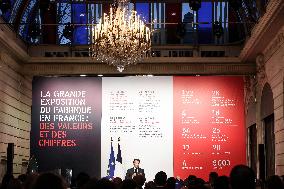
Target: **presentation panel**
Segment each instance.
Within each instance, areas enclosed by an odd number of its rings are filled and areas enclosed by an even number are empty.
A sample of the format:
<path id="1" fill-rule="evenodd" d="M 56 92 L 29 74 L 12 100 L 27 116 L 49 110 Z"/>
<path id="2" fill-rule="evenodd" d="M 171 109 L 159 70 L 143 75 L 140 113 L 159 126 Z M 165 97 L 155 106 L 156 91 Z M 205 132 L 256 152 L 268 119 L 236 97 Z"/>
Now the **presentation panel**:
<path id="1" fill-rule="evenodd" d="M 48 171 L 58 169 L 72 169 L 74 174 L 83 171 L 95 176 L 100 176 L 101 140 L 101 134 L 100 130 L 101 126 L 101 78 L 63 77 L 36 77 L 33 81 L 33 95 L 32 118 L 31 141 L 31 156 L 34 155 L 37 159 L 40 171 Z"/>
<path id="2" fill-rule="evenodd" d="M 141 159 L 140 167 L 144 169 L 147 181 L 152 180 L 158 171 L 165 171 L 168 176 L 179 176 L 184 179 L 191 174 L 208 180 L 208 175 L 211 171 L 215 171 L 222 175 L 228 175 L 233 165 L 246 163 L 246 141 L 244 121 L 244 94 L 243 77 L 221 76 L 170 76 L 138 77 L 35 77 L 33 81 L 33 93 L 31 143 L 31 155 L 37 159 L 40 171 L 51 171 L 57 169 L 73 169 L 73 176 L 82 171 L 97 177 L 119 177 L 124 178 L 127 170 L 133 167 L 132 163 L 133 159 Z"/>
<path id="3" fill-rule="evenodd" d="M 172 81 L 172 77 L 127 77 L 113 78 L 103 78 L 102 83 L 102 90 L 103 94 L 102 103 L 103 111 L 101 131 L 102 139 L 102 152 L 101 156 L 102 162 L 102 177 L 107 174 L 108 167 L 111 151 L 111 138 L 113 141 L 114 151 L 117 152 L 119 142 L 121 150 L 124 175 L 125 177 L 126 170 L 133 167 L 133 158 L 141 159 L 141 168 L 145 169 L 145 175 L 148 180 L 153 180 L 157 172 L 161 170 L 165 171 L 169 177 L 173 175 L 173 129 L 172 108 L 173 104 Z M 118 155 L 115 152 L 115 157 Z"/>
<path id="4" fill-rule="evenodd" d="M 219 77 L 174 77 L 174 168 L 174 175 L 185 178 L 190 174 L 203 178 L 208 179 L 208 174 L 212 171 L 218 172 L 221 175 L 229 175 L 232 166 L 246 163 L 246 151 L 244 119 L 243 85 L 243 81 L 242 77 Z"/>

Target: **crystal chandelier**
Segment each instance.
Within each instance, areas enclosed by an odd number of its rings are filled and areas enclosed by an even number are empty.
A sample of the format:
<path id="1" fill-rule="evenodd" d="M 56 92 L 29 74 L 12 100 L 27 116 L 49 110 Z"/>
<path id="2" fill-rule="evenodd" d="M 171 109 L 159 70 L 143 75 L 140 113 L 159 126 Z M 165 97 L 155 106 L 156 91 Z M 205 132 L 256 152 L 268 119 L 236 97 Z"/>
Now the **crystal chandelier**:
<path id="1" fill-rule="evenodd" d="M 92 35 L 92 39 L 91 56 L 99 61 L 112 65 L 116 66 L 118 71 L 122 72 L 126 66 L 140 62 L 143 59 L 150 56 L 151 52 L 151 31 L 140 18 L 140 17 L 135 10 L 129 11 L 128 7 L 129 3 L 129 0 L 115 0 L 114 4 L 111 6 L 109 14 L 104 14 L 103 16 L 93 30 Z"/>

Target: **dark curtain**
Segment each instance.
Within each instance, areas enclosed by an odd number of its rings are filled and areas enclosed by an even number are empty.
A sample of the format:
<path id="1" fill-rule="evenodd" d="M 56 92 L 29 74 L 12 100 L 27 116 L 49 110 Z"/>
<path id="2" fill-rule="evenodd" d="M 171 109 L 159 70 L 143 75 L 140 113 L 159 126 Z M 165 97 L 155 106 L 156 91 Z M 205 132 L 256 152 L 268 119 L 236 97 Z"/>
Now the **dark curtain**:
<path id="1" fill-rule="evenodd" d="M 249 151 L 250 157 L 249 157 L 251 165 L 251 167 L 254 171 L 256 174 L 257 170 L 257 133 L 256 124 L 255 124 L 249 127 Z"/>
<path id="2" fill-rule="evenodd" d="M 274 115 L 272 114 L 264 119 L 265 133 L 265 157 L 266 155 L 265 162 L 266 162 L 265 165 L 266 169 L 265 173 L 266 178 L 275 174 L 275 145 L 274 126 Z"/>

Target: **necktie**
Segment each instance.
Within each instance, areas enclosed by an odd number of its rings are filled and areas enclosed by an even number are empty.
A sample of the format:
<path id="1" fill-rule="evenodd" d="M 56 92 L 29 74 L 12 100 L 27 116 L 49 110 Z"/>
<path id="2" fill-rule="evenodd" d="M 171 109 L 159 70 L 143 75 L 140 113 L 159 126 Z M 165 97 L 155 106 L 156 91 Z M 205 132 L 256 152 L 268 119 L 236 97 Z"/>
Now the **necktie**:
<path id="1" fill-rule="evenodd" d="M 139 169 L 135 168 L 135 172 L 137 175 L 138 170 Z"/>

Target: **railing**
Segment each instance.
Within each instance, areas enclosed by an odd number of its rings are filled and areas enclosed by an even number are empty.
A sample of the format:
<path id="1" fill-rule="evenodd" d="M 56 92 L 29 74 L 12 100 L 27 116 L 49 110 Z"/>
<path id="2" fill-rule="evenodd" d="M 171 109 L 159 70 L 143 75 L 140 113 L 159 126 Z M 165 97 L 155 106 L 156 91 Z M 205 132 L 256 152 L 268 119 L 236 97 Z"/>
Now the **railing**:
<path id="1" fill-rule="evenodd" d="M 241 50 L 241 45 L 202 45 L 198 46 L 192 45 L 165 45 L 161 46 L 159 45 L 157 46 L 152 46 L 152 50 L 153 54 L 152 56 L 157 57 L 238 57 Z M 30 46 L 29 51 L 30 56 L 35 57 L 90 57 L 90 50 L 88 45 L 74 46 L 47 45 L 34 45 Z"/>

